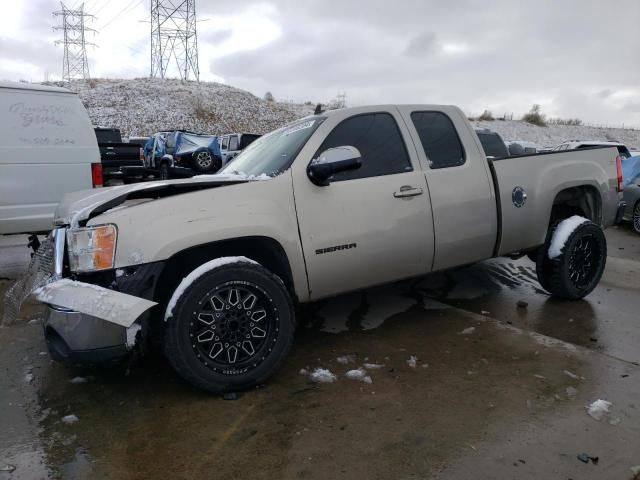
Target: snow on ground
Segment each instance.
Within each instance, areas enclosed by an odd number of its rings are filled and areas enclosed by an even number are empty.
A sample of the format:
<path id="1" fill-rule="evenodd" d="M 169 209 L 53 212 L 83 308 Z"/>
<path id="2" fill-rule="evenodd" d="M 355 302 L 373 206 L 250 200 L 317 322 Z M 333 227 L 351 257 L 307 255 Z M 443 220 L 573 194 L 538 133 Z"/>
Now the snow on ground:
<path id="1" fill-rule="evenodd" d="M 183 82 L 179 80 L 140 78 L 136 79 L 93 79 L 87 82 L 73 81 L 70 88 L 78 93 L 85 106 L 94 125 L 120 128 L 123 136 L 146 136 L 161 130 L 172 129 L 182 129 L 213 134 L 223 134 L 237 132 L 246 132 L 264 134 L 298 118 L 311 114 L 315 106 L 264 101 L 250 93 L 231 86 L 213 82 Z"/>
<path id="2" fill-rule="evenodd" d="M 357 369 L 350 370 L 345 373 L 345 377 L 349 379 L 363 381 L 363 382 L 371 384 L 373 379 L 368 375 L 366 370 L 362 368 Z"/>
<path id="3" fill-rule="evenodd" d="M 69 425 L 77 423 L 79 420 L 77 416 L 73 414 L 70 414 L 72 415 L 68 415 L 61 418 L 62 422 Z"/>
<path id="4" fill-rule="evenodd" d="M 310 380 L 316 383 L 332 383 L 337 380 L 337 376 L 327 369 L 321 368 L 316 368 L 310 375 Z"/>
<path id="5" fill-rule="evenodd" d="M 336 358 L 336 361 L 341 364 L 344 365 L 351 363 L 355 361 L 355 356 L 353 355 L 343 355 L 345 356 L 340 356 Z"/>
<path id="6" fill-rule="evenodd" d="M 411 355 L 409 359 L 406 360 L 407 365 L 412 368 L 416 368 L 417 363 L 417 359 L 418 360 L 416 356 Z"/>
<path id="7" fill-rule="evenodd" d="M 606 416 L 609 412 L 610 407 L 612 406 L 612 403 L 605 400 L 599 399 L 591 403 L 587 408 L 587 414 L 596 420 L 599 421 Z"/>
<path id="8" fill-rule="evenodd" d="M 545 127 L 540 127 L 516 120 L 506 121 L 495 120 L 497 121 L 472 121 L 475 128 L 487 128 L 496 132 L 506 141 L 513 141 L 517 140 L 533 142 L 540 147 L 552 147 L 569 140 L 586 140 L 615 141 L 624 143 L 629 147 L 640 147 L 640 130 L 615 128 L 602 128 L 587 126 L 549 125 Z"/>

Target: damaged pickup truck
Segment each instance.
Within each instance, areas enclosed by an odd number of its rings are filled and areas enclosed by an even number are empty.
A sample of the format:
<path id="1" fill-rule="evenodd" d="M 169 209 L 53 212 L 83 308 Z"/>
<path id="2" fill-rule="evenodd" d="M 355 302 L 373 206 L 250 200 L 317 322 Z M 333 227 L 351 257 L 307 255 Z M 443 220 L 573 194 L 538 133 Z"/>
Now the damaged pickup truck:
<path id="1" fill-rule="evenodd" d="M 459 108 L 450 106 L 406 105 L 360 107 L 321 113 L 296 121 L 255 141 L 217 175 L 116 187 L 68 195 L 58 208 L 55 228 L 38 252 L 31 271 L 44 270 L 31 285 L 37 299 L 46 304 L 45 335 L 54 359 L 91 362 L 119 358 L 156 340 L 177 373 L 193 385 L 211 392 L 238 391 L 263 383 L 285 359 L 294 339 L 296 305 L 330 296 L 500 256 L 527 255 L 535 261 L 540 284 L 555 297 L 578 300 L 592 291 L 601 279 L 607 254 L 603 229 L 618 221 L 622 212 L 620 159 L 616 148 L 601 148 L 488 160 L 475 132 Z"/>

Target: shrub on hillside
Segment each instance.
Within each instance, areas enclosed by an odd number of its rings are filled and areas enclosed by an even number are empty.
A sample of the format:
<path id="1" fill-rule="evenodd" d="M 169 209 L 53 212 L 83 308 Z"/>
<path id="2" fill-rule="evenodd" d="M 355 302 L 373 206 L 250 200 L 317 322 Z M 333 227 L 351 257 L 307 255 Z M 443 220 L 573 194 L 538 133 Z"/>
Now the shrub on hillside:
<path id="1" fill-rule="evenodd" d="M 579 126 L 583 124 L 582 120 L 577 118 L 570 118 L 566 119 L 558 118 L 552 118 L 547 120 L 547 123 L 553 125 L 558 125 Z"/>
<path id="2" fill-rule="evenodd" d="M 495 120 L 493 116 L 491 111 L 487 110 L 483 110 L 485 111 L 478 117 L 478 120 L 483 121 L 493 121 Z"/>
<path id="3" fill-rule="evenodd" d="M 204 98 L 200 94 L 193 97 L 192 105 L 194 117 L 199 120 L 215 122 L 217 120 L 215 112 L 213 110 Z"/>
<path id="4" fill-rule="evenodd" d="M 543 127 L 547 125 L 546 120 L 546 116 L 540 112 L 541 108 L 539 104 L 534 104 L 529 112 L 522 117 L 522 121 L 535 125 Z"/>

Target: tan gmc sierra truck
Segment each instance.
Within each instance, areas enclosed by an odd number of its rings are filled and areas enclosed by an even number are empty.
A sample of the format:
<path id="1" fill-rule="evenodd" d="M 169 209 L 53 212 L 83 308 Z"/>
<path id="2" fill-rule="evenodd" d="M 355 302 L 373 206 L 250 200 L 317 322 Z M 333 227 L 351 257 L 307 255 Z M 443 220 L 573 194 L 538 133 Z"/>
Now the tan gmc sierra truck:
<path id="1" fill-rule="evenodd" d="M 45 334 L 53 359 L 87 362 L 116 359 L 147 344 L 149 338 L 159 339 L 169 363 L 189 383 L 211 392 L 238 391 L 264 382 L 283 361 L 293 342 L 297 304 L 504 255 L 527 255 L 535 261 L 540 284 L 555 297 L 578 300 L 593 290 L 601 278 L 607 255 L 603 229 L 621 219 L 621 166 L 617 148 L 598 148 L 488 160 L 476 134 L 458 107 L 429 105 L 382 105 L 323 112 L 292 123 L 255 141 L 217 175 L 122 186 L 67 195 L 57 210 L 54 230 L 35 255 L 27 287 L 47 306 Z"/>

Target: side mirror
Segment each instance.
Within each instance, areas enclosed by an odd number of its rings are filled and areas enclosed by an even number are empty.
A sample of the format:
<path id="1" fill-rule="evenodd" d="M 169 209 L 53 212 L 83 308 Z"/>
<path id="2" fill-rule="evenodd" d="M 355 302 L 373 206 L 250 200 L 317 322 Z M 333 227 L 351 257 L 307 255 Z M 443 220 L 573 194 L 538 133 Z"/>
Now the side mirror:
<path id="1" fill-rule="evenodd" d="M 329 180 L 332 175 L 344 171 L 352 170 L 362 167 L 361 155 L 358 149 L 352 146 L 341 146 L 339 147 L 331 148 L 324 151 L 315 159 L 310 164 L 307 169 L 308 176 L 313 183 L 319 186 L 326 186 L 330 184 Z"/>

